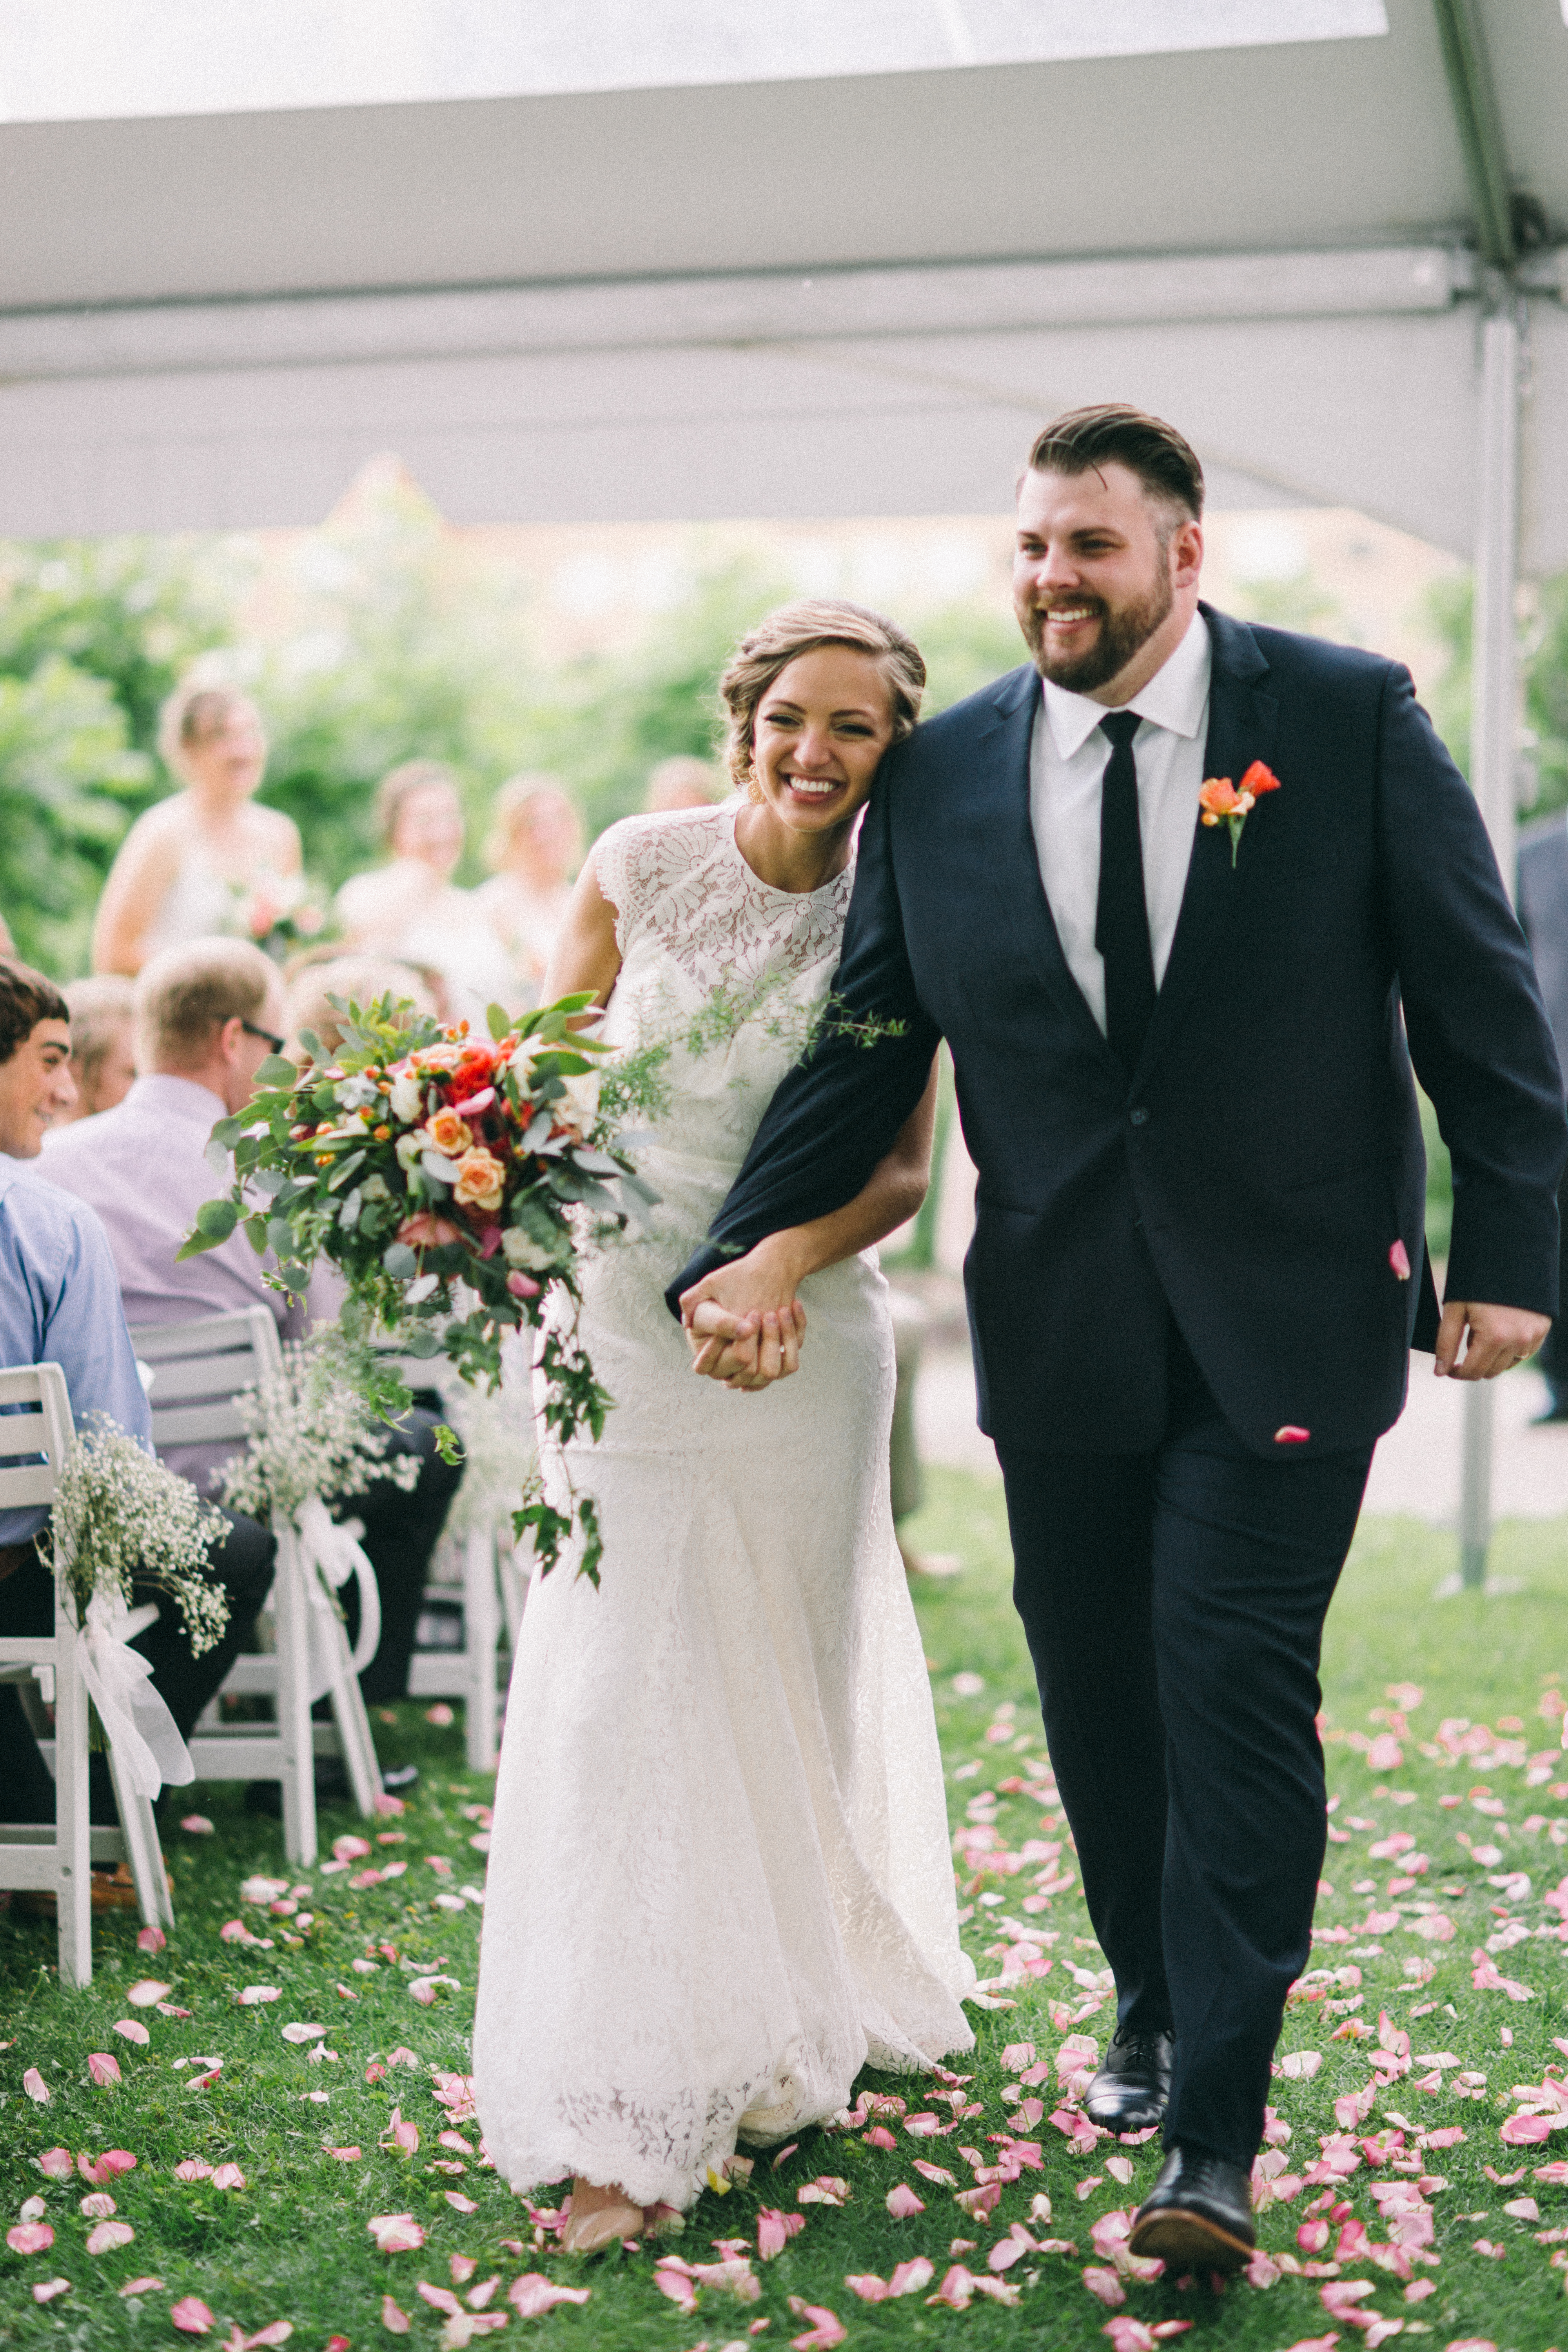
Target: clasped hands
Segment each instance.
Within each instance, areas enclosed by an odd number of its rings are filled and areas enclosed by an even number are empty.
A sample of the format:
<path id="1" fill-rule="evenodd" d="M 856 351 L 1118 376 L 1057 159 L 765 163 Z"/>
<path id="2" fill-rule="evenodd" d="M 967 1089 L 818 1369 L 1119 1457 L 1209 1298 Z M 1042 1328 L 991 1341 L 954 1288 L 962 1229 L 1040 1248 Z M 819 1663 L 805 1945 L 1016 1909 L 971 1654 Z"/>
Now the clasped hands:
<path id="1" fill-rule="evenodd" d="M 795 1264 L 783 1236 L 774 1234 L 727 1266 L 715 1270 L 680 1296 L 682 1324 L 692 1357 L 692 1370 L 740 1392 L 756 1392 L 797 1371 L 806 1328 L 806 1313 L 795 1293 L 805 1268 Z"/>

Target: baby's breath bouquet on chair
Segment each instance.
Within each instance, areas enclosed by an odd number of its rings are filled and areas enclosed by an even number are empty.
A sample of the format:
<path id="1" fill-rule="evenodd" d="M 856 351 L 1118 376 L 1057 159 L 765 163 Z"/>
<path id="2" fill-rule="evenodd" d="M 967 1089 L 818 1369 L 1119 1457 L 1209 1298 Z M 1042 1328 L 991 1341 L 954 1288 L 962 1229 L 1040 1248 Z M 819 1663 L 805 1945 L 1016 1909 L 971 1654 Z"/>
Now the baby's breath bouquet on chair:
<path id="1" fill-rule="evenodd" d="M 180 1613 L 192 1653 L 199 1656 L 221 1641 L 229 1618 L 227 1593 L 209 1572 L 208 1549 L 228 1533 L 222 1515 L 106 1414 L 88 1414 L 61 1467 L 47 1528 L 39 1545 L 80 1635 L 80 1666 L 93 1708 L 89 1745 L 107 1748 L 136 1794 L 151 1799 L 164 1782 L 184 1786 L 194 1778 L 190 1758 L 173 1717 L 151 1681 L 152 1664 L 128 1645 L 133 1580 L 170 1596 Z"/>
<path id="2" fill-rule="evenodd" d="M 214 1129 L 214 1144 L 233 1153 L 237 1178 L 229 1194 L 204 1204 L 182 1255 L 219 1245 L 241 1223 L 258 1250 L 277 1252 L 279 1286 L 300 1295 L 317 1257 L 326 1256 L 350 1286 L 344 1322 L 360 1338 L 377 1328 L 410 1357 L 446 1356 L 466 1381 L 495 1386 L 506 1334 L 531 1327 L 547 1392 L 543 1418 L 563 1444 L 585 1429 L 597 1438 L 610 1402 L 576 1337 L 577 1250 L 652 1198 L 633 1174 L 611 1121 L 599 1113 L 598 1046 L 569 1026 L 593 1002 L 580 995 L 518 1020 L 492 1006 L 486 1038 L 463 1023 L 444 1026 L 386 996 L 368 1007 L 349 1004 L 341 1042 L 329 1057 L 309 1034 L 300 1040 L 313 1062 L 302 1070 L 280 1056 L 262 1063 L 251 1103 Z M 596 1582 L 601 1547 L 592 1497 L 572 1495 L 567 1510 L 553 1507 L 535 1477 L 513 1519 L 547 1571 L 574 1531 L 583 1538 L 579 1571 Z M 373 1374 L 373 1402 L 388 1416 L 406 1407 L 410 1392 L 394 1371 Z"/>
<path id="3" fill-rule="evenodd" d="M 226 1589 L 209 1574 L 208 1549 L 228 1534 L 221 1514 L 106 1414 L 88 1414 L 62 1468 L 41 1549 L 68 1601 L 79 1628 L 86 1624 L 94 1598 L 130 1608 L 133 1578 L 169 1594 L 179 1611 L 194 1656 L 216 1647 L 228 1625 L 228 1602 Z"/>

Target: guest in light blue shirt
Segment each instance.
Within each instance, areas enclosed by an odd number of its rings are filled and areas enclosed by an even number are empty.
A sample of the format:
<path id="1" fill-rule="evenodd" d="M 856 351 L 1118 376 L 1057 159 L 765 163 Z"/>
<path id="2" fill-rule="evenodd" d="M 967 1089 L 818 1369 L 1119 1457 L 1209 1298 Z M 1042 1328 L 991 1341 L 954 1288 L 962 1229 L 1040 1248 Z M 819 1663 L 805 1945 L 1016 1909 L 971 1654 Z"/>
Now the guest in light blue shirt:
<path id="1" fill-rule="evenodd" d="M 32 1168 L 49 1121 L 75 1100 L 67 1005 L 51 982 L 12 959 L 0 957 L 0 1367 L 57 1362 L 64 1373 L 75 1421 L 99 1411 L 150 1445 L 151 1418 L 133 1355 L 108 1241 L 95 1211 L 38 1177 Z M 271 1582 L 274 1540 L 258 1523 L 227 1514 L 231 1532 L 210 1556 L 211 1572 L 229 1591 L 230 1622 L 222 1642 L 194 1659 L 175 1612 L 166 1606 L 135 1644 L 153 1664 L 153 1678 L 184 1736 L 221 1683 Z M 0 1512 L 0 1635 L 46 1637 L 53 1628 L 53 1580 L 33 1541 L 48 1515 L 36 1507 Z M 52 1820 L 53 1789 L 12 1685 L 0 1684 L 0 1767 L 8 1819 Z M 102 1758 L 94 1757 L 89 1798 L 94 1821 L 113 1822 L 113 1800 Z"/>

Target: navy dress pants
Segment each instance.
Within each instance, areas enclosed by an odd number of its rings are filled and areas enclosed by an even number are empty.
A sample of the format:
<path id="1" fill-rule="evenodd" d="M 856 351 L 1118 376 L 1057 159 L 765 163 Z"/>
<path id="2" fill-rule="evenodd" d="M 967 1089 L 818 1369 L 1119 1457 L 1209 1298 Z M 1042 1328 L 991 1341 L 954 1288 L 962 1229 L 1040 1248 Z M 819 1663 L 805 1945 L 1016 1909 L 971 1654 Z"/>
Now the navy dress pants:
<path id="1" fill-rule="evenodd" d="M 1089 1913 L 1116 1979 L 1120 2030 L 1175 2032 L 1175 2067 L 1164 2137 L 1248 2168 L 1261 2139 L 1270 2063 L 1289 1986 L 1305 1969 L 1326 1834 L 1326 1792 L 1317 1717 L 1321 1626 L 1356 1526 L 1373 1449 L 1314 1458 L 1258 1459 L 1234 1435 L 1173 1326 L 1168 1429 L 1157 1451 L 1133 1455 L 1009 1451 L 1003 1463 L 1015 1563 L 1015 1596 L 1035 1665 L 1050 1757 L 1075 1842 Z"/>

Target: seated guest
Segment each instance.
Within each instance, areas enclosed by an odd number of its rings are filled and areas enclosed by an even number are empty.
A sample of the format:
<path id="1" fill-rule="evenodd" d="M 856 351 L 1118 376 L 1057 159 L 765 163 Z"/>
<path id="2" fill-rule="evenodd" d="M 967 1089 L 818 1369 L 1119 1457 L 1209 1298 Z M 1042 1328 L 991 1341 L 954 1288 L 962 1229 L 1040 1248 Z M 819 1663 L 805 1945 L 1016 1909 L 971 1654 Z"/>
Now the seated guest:
<path id="1" fill-rule="evenodd" d="M 133 986 L 126 976 L 106 972 L 68 982 L 63 991 L 71 1029 L 70 1071 L 77 1097 L 72 1107 L 57 1117 L 51 1134 L 64 1126 L 114 1108 L 123 1099 L 136 1076 L 132 1037 Z"/>
<path id="2" fill-rule="evenodd" d="M 14 960 L 0 959 L 0 1364 L 9 1367 L 50 1361 L 61 1366 L 78 1425 L 91 1412 L 102 1412 L 144 1444 L 150 1442 L 150 1416 L 121 1308 L 111 1251 L 97 1214 L 29 1169 L 51 1119 L 70 1109 L 74 1097 L 66 1001 L 50 982 Z M 273 1538 L 252 1520 L 226 1513 L 232 1532 L 211 1557 L 212 1572 L 229 1592 L 229 1625 L 217 1646 L 194 1658 L 176 1612 L 163 1598 L 160 1617 L 133 1644 L 153 1664 L 153 1680 L 184 1738 L 224 1678 L 272 1581 Z M 53 1632 L 53 1580 L 34 1541 L 47 1519 L 41 1507 L 0 1511 L 0 1634 L 43 1639 Z M 10 1820 L 43 1822 L 56 1815 L 52 1785 L 12 1685 L 0 1685 L 0 1808 Z M 105 1759 L 95 1754 L 89 1761 L 89 1809 L 93 1822 L 111 1824 L 116 1813 Z"/>
<path id="3" fill-rule="evenodd" d="M 283 1339 L 304 1336 L 309 1312 L 265 1283 L 270 1258 L 258 1258 L 239 1230 L 219 1248 L 180 1263 L 176 1255 L 202 1204 L 224 1188 L 205 1155 L 214 1122 L 246 1107 L 261 1061 L 282 1048 L 286 1013 L 282 981 L 275 965 L 252 943 L 215 938 L 169 950 L 148 965 L 135 989 L 139 1076 L 121 1105 L 60 1135 L 45 1163 L 49 1179 L 97 1209 L 108 1235 L 130 1323 L 175 1323 L 262 1303 L 274 1315 Z M 379 1480 L 348 1507 L 364 1525 L 363 1545 L 378 1573 L 383 1619 L 381 1643 L 361 1679 L 368 1702 L 403 1696 L 427 1565 L 461 1472 L 441 1462 L 435 1446 L 436 1414 L 416 1409 L 391 1433 L 393 1450 L 420 1458 L 418 1484 L 409 1494 Z M 217 1444 L 168 1448 L 170 1465 L 205 1486 L 231 1448 Z"/>

